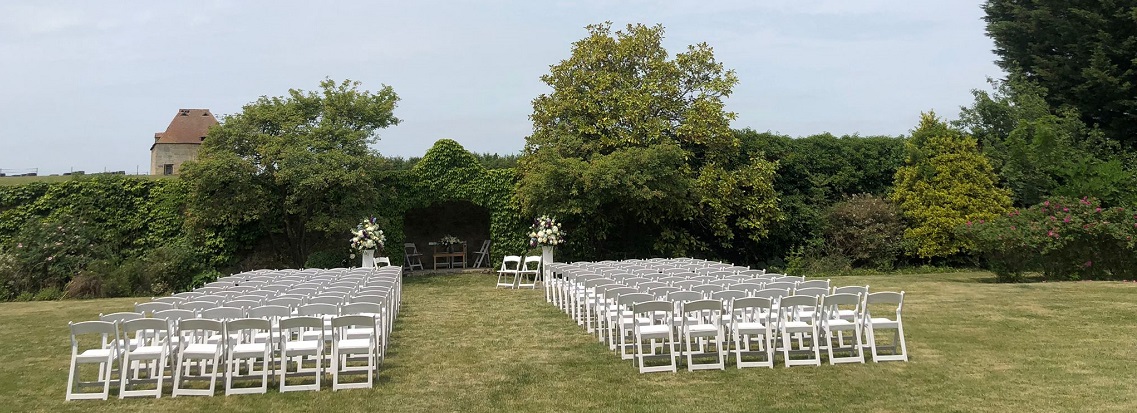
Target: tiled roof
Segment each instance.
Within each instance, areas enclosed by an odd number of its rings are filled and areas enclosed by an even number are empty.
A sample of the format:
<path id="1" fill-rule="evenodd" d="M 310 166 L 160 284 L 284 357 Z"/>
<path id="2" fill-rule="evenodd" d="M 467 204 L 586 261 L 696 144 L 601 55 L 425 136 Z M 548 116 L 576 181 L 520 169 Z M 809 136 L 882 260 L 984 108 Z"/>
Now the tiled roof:
<path id="1" fill-rule="evenodd" d="M 210 127 L 219 123 L 212 113 L 207 109 L 179 109 L 178 113 L 171 122 L 165 132 L 156 133 L 154 143 L 187 143 L 200 144 L 204 139 L 209 128 Z"/>

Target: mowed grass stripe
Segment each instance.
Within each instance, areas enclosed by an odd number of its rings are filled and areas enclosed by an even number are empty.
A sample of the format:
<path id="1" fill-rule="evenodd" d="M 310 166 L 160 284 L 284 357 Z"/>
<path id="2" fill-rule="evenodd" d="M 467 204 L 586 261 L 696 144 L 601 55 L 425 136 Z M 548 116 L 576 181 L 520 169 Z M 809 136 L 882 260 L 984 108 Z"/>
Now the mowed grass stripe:
<path id="1" fill-rule="evenodd" d="M 228 411 L 533 411 L 850 411 L 1133 411 L 1137 404 L 1137 284 L 1110 282 L 1045 283 L 1014 285 L 990 283 L 990 273 L 844 277 L 832 279 L 834 285 L 870 285 L 873 291 L 907 290 L 904 315 L 911 362 L 765 369 L 687 372 L 640 375 L 630 361 L 623 361 L 555 308 L 545 303 L 543 290 L 494 290 L 492 274 L 413 275 L 406 279 L 403 304 L 388 356 L 375 389 L 309 392 L 204 398 L 190 397 L 79 402 L 63 402 L 69 352 L 66 322 L 97 318 L 98 313 L 128 310 L 137 299 L 122 299 L 0 304 L 0 328 L 7 333 L 0 346 L 0 411 L 90 411 L 98 408 L 125 411 L 164 411 L 224 409 Z"/>

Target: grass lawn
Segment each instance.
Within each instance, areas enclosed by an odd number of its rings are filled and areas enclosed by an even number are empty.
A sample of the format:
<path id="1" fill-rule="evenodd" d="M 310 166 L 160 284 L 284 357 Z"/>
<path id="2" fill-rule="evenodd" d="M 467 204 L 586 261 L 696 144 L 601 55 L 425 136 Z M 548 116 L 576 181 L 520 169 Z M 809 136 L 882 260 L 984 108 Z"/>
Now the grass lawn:
<path id="1" fill-rule="evenodd" d="M 63 402 L 70 353 L 66 321 L 95 319 L 99 313 L 131 309 L 134 299 L 16 303 L 0 303 L 0 411 L 425 411 L 679 411 L 686 412 L 801 411 L 937 412 L 944 411 L 1137 411 L 1137 283 L 1099 282 L 993 284 L 987 272 L 924 275 L 843 277 L 832 280 L 835 285 L 869 284 L 874 291 L 907 290 L 904 316 L 911 362 L 812 367 L 729 369 L 717 371 L 639 374 L 630 361 L 622 361 L 543 299 L 543 291 L 494 290 L 494 278 L 486 274 L 415 275 L 406 279 L 403 307 L 378 384 L 373 389 L 279 394 L 168 398 L 119 400 Z"/>

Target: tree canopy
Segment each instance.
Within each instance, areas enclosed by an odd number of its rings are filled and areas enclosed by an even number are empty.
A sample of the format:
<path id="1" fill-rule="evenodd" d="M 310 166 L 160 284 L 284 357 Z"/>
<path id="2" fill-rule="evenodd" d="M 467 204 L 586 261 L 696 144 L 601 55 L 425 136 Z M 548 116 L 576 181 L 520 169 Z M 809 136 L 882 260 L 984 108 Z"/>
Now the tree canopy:
<path id="1" fill-rule="evenodd" d="M 1100 127 L 1108 137 L 1125 143 L 1131 148 L 1137 148 L 1137 61 L 1137 8 L 1131 1 L 1008 0 L 988 0 L 983 7 L 986 13 L 987 33 L 994 41 L 999 66 L 1011 73 L 1020 72 L 1049 91 L 1047 99 L 1054 108 L 1072 107 L 1077 110 L 1087 125 Z"/>
<path id="2" fill-rule="evenodd" d="M 570 57 L 554 65 L 541 79 L 553 89 L 533 100 L 533 133 L 528 137 L 519 168 L 521 175 L 517 195 L 523 210 L 532 215 L 549 214 L 557 216 L 569 228 L 575 228 L 567 249 L 595 258 L 707 252 L 709 248 L 729 245 L 737 237 L 757 239 L 765 235 L 771 222 L 780 218 L 772 182 L 776 165 L 759 157 L 734 160 L 740 144 L 728 125 L 735 114 L 724 109 L 724 100 L 738 81 L 734 73 L 715 60 L 711 47 L 704 43 L 690 46 L 672 58 L 662 46 L 663 26 L 628 25 L 625 30 L 612 32 L 610 23 L 587 26 L 588 36 L 574 43 Z"/>
<path id="3" fill-rule="evenodd" d="M 976 140 L 953 129 L 930 113 L 925 113 L 905 148 L 905 163 L 895 173 L 895 185 L 891 198 L 910 222 L 910 226 L 905 232 L 905 239 L 909 241 L 913 252 L 923 258 L 946 257 L 969 250 L 967 242 L 955 234 L 957 227 L 971 221 L 990 220 L 1007 211 L 1011 205 L 1009 192 L 997 186 L 997 178 L 987 158 L 979 152 Z"/>
<path id="4" fill-rule="evenodd" d="M 375 131 L 400 122 L 393 114 L 398 98 L 391 87 L 385 85 L 375 93 L 359 89 L 360 83 L 348 80 L 337 83 L 329 79 L 321 82 L 319 91 L 290 90 L 287 96 L 261 98 L 244 106 L 241 112 L 227 117 L 209 131 L 196 161 L 185 164 L 181 177 L 190 184 L 189 222 L 201 226 L 250 224 L 269 236 L 274 250 L 284 259 L 300 267 L 314 247 L 334 234 L 345 233 L 363 216 L 375 213 L 367 209 L 380 190 L 374 184 L 374 176 L 382 161 L 368 145 L 378 139 Z"/>

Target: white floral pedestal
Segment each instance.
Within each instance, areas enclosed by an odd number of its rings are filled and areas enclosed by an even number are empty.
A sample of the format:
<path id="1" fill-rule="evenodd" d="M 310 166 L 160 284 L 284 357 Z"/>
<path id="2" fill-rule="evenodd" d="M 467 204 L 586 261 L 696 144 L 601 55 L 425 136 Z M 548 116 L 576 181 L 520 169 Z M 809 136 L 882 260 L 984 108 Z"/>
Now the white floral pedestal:
<path id="1" fill-rule="evenodd" d="M 375 250 L 371 249 L 361 250 L 362 262 L 362 268 L 372 268 L 376 267 L 375 259 L 374 256 Z"/>
<path id="2" fill-rule="evenodd" d="M 554 262 L 553 252 L 554 248 L 553 246 L 542 246 L 542 257 L 541 270 L 542 272 L 541 277 L 542 283 L 545 283 L 549 274 L 547 270 L 547 265 Z"/>

